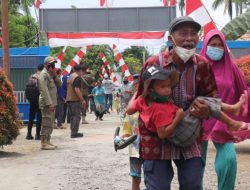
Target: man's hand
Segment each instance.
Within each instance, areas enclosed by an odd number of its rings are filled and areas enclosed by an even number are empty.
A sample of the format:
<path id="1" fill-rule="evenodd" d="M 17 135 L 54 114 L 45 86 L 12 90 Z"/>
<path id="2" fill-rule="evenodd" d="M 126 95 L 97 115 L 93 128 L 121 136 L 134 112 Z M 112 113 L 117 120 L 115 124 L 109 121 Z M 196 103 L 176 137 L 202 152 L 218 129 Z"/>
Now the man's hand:
<path id="1" fill-rule="evenodd" d="M 81 102 L 82 107 L 85 108 L 86 106 L 86 102 L 87 101 L 83 100 Z"/>
<path id="2" fill-rule="evenodd" d="M 191 114 L 198 118 L 206 119 L 209 118 L 210 114 L 210 110 L 207 104 L 203 99 L 199 98 L 197 98 L 190 107 L 190 110 Z"/>
<path id="3" fill-rule="evenodd" d="M 53 104 L 49 106 L 49 110 L 50 112 L 54 112 L 55 110 L 55 106 Z"/>

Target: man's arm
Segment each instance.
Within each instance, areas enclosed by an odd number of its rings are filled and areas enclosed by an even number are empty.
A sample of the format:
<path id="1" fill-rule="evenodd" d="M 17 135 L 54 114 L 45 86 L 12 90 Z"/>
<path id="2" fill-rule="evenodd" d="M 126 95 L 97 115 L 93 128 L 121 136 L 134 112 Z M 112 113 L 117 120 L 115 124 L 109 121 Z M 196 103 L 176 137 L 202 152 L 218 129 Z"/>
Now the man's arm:
<path id="1" fill-rule="evenodd" d="M 210 64 L 205 60 L 203 61 L 205 62 L 197 66 L 197 73 L 196 80 L 197 88 L 196 92 L 197 96 L 217 97 L 217 87 L 215 78 L 214 73 Z M 196 117 L 206 119 L 210 117 L 210 110 L 208 106 L 204 100 L 202 99 L 196 99 L 191 106 L 192 110 L 191 108 L 192 111 L 189 111 Z"/>
<path id="2" fill-rule="evenodd" d="M 84 101 L 80 88 L 81 90 L 81 79 L 82 78 L 78 77 L 73 81 L 73 86 L 77 96 L 79 99 L 83 107 L 84 106 L 86 105 L 85 99 Z"/>

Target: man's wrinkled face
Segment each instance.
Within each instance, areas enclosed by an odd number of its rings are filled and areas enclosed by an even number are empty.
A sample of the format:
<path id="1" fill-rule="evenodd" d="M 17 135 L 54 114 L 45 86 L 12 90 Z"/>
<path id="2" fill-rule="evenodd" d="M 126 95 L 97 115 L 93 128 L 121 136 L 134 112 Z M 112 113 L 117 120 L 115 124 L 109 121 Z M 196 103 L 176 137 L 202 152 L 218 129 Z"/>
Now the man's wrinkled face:
<path id="1" fill-rule="evenodd" d="M 178 27 L 169 37 L 169 41 L 175 46 L 179 46 L 186 49 L 191 49 L 195 48 L 197 44 L 199 39 L 198 32 L 192 25 L 184 24 L 186 25 L 178 26 Z"/>

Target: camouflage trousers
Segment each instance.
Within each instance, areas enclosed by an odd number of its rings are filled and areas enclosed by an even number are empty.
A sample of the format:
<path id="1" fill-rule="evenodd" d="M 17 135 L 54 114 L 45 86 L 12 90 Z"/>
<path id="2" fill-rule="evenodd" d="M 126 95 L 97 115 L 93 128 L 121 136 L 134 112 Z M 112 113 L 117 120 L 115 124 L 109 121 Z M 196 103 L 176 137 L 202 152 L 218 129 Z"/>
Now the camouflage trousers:
<path id="1" fill-rule="evenodd" d="M 42 121 L 41 136 L 45 136 L 49 138 L 51 135 L 54 127 L 55 117 L 55 112 L 56 111 L 52 112 L 49 110 L 49 106 L 45 106 L 42 110 L 41 108 L 42 117 Z"/>
<path id="2" fill-rule="evenodd" d="M 88 110 L 89 102 L 89 97 L 87 96 L 83 96 L 84 99 L 86 103 L 86 106 L 81 108 L 81 112 L 82 116 L 86 117 L 86 114 Z"/>

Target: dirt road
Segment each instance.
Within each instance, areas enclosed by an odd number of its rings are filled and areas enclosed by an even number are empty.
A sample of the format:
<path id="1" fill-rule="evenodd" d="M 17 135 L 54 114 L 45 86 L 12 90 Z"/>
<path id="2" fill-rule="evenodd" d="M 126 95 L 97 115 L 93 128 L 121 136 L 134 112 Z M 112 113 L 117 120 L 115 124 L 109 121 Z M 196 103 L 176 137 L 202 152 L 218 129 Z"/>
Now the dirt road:
<path id="1" fill-rule="evenodd" d="M 24 139 L 26 132 L 25 128 L 21 130 L 21 134 L 13 144 L 5 147 L 0 152 L 0 190 L 129 190 L 131 180 L 129 175 L 128 152 L 127 148 L 116 153 L 113 148 L 113 135 L 115 127 L 120 124 L 118 116 L 114 114 L 104 116 L 104 121 L 94 121 L 94 115 L 89 114 L 87 118 L 90 124 L 86 125 L 81 125 L 80 131 L 84 132 L 84 138 L 75 139 L 71 139 L 69 127 L 65 130 L 54 130 L 52 138 L 52 142 L 60 147 L 54 151 L 40 151 L 40 142 L 35 140 L 29 141 Z M 237 190 L 250 190 L 250 141 L 246 141 L 236 145 L 238 154 L 238 167 Z M 213 146 L 210 143 L 209 150 L 208 161 L 205 176 L 205 190 L 217 190 L 216 177 L 214 170 L 213 165 L 215 154 Z M 176 174 L 173 182 L 172 189 L 178 189 Z"/>

